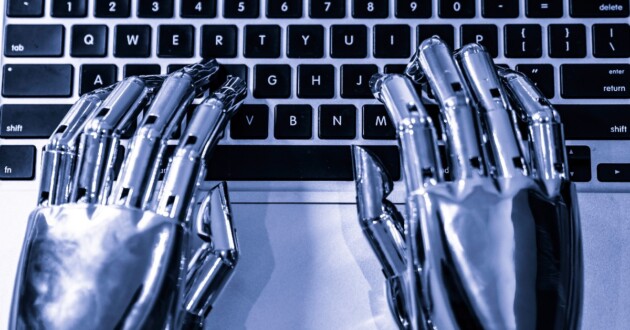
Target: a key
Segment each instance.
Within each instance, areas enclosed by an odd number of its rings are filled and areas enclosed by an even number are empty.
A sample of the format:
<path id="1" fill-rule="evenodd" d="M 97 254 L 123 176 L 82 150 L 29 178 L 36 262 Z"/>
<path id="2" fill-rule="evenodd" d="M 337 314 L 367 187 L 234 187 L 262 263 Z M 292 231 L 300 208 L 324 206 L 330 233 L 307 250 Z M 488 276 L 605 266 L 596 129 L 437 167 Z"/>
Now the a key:
<path id="1" fill-rule="evenodd" d="M 244 56 L 250 58 L 278 58 L 280 55 L 280 27 L 276 25 L 246 25 L 244 31 L 245 36 L 244 45 Z"/>
<path id="2" fill-rule="evenodd" d="M 12 57 L 58 57 L 63 55 L 64 35 L 64 29 L 63 25 L 7 25 L 5 29 L 4 52 L 5 56 Z"/>
<path id="3" fill-rule="evenodd" d="M 603 163 L 597 165 L 597 177 L 598 181 L 603 182 L 630 182 L 630 164 L 626 163 Z"/>
<path id="4" fill-rule="evenodd" d="M 374 44 L 373 56 L 377 58 L 407 58 L 410 56 L 411 36 L 409 25 L 374 25 L 374 36 L 373 40 Z"/>
<path id="5" fill-rule="evenodd" d="M 151 27 L 148 25 L 118 25 L 115 29 L 115 37 L 114 56 L 123 58 L 144 57 L 149 57 L 151 53 Z"/>
<path id="6" fill-rule="evenodd" d="M 526 16 L 533 18 L 557 18 L 562 17 L 563 13 L 563 0 L 526 0 Z"/>
<path id="7" fill-rule="evenodd" d="M 212 18 L 216 17 L 216 12 L 217 0 L 182 0 L 180 10 L 180 16 L 184 18 Z"/>
<path id="8" fill-rule="evenodd" d="M 322 58 L 324 54 L 324 28 L 320 25 L 289 25 L 287 29 L 287 56 L 290 58 Z"/>
<path id="9" fill-rule="evenodd" d="M 569 0 L 570 15 L 573 17 L 587 18 L 610 17 L 629 17 L 630 0 Z"/>
<path id="10" fill-rule="evenodd" d="M 548 26 L 549 44 L 549 56 L 555 58 L 582 58 L 586 56 L 586 37 L 585 26 L 581 24 L 551 24 Z"/>
<path id="11" fill-rule="evenodd" d="M 431 0 L 396 0 L 395 15 L 398 18 L 430 18 L 432 13 L 432 7 Z"/>
<path id="12" fill-rule="evenodd" d="M 352 16 L 355 18 L 387 18 L 389 13 L 389 4 L 388 0 L 352 0 Z"/>
<path id="13" fill-rule="evenodd" d="M 594 24 L 592 28 L 593 30 L 593 53 L 594 57 L 607 58 L 619 57 L 618 58 L 630 57 L 630 25 L 626 24 Z"/>
<path id="14" fill-rule="evenodd" d="M 302 18 L 302 0 L 267 0 L 267 7 L 266 16 L 270 18 Z"/>
<path id="15" fill-rule="evenodd" d="M 202 28 L 202 40 L 201 53 L 203 58 L 234 58 L 237 54 L 237 35 L 238 31 L 235 25 L 204 25 Z"/>
<path id="16" fill-rule="evenodd" d="M 275 109 L 274 136 L 277 139 L 310 139 L 312 136 L 312 108 L 310 105 L 300 104 L 296 104 L 292 105 L 277 105 Z"/>
<path id="17" fill-rule="evenodd" d="M 492 57 L 498 57 L 498 34 L 496 25 L 461 25 L 461 43 L 464 44 L 473 43 L 477 43 L 484 46 L 488 51 Z"/>
<path id="18" fill-rule="evenodd" d="M 173 0 L 138 0 L 138 10 L 137 8 L 138 17 L 145 18 L 169 18 L 173 17 Z"/>
<path id="19" fill-rule="evenodd" d="M 3 67 L 2 88 L 2 95 L 6 97 L 67 97 L 72 95 L 73 69 L 72 65 L 66 64 L 8 64 Z"/>
<path id="20" fill-rule="evenodd" d="M 130 16 L 130 0 L 95 0 L 95 9 L 94 13 L 95 17 L 108 18 L 125 18 Z"/>
<path id="21" fill-rule="evenodd" d="M 628 115 L 630 108 L 630 104 L 601 104 L 579 105 L 558 105 L 554 106 L 559 113 L 563 122 L 565 137 L 568 140 L 630 140 L 630 122 Z"/>
<path id="22" fill-rule="evenodd" d="M 438 36 L 447 44 L 454 50 L 454 27 L 451 25 L 426 25 L 422 24 L 417 26 L 417 35 L 416 46 L 420 44 L 424 40 L 434 36 Z"/>
<path id="23" fill-rule="evenodd" d="M 587 146 L 567 146 L 567 158 L 569 170 L 569 177 L 571 181 L 576 182 L 587 182 L 591 180 L 591 163 L 590 148 Z"/>
<path id="24" fill-rule="evenodd" d="M 158 75 L 161 73 L 161 69 L 160 65 L 156 64 L 126 64 L 123 69 L 123 76 L 125 77 L 147 75 Z"/>
<path id="25" fill-rule="evenodd" d="M 43 10 L 44 5 L 43 0 L 32 0 L 28 1 L 20 0 L 8 0 L 6 10 L 7 16 L 12 17 L 39 17 L 43 16 Z"/>
<path id="26" fill-rule="evenodd" d="M 34 171 L 36 150 L 34 146 L 30 145 L 6 145 L 4 146 L 0 146 L 0 180 L 29 180 L 34 178 Z"/>
<path id="27" fill-rule="evenodd" d="M 334 66 L 330 65 L 298 65 L 298 88 L 297 93 L 299 98 L 330 98 L 334 97 L 335 76 L 334 72 L 335 72 Z"/>
<path id="28" fill-rule="evenodd" d="M 364 139 L 395 139 L 396 134 L 396 130 L 384 106 L 379 104 L 380 105 L 363 105 L 363 116 L 362 135 Z"/>
<path id="29" fill-rule="evenodd" d="M 51 9 L 51 16 L 56 17 L 85 17 L 87 14 L 87 0 L 52 0 Z"/>
<path id="30" fill-rule="evenodd" d="M 527 75 L 541 92 L 543 93 L 543 95 L 549 99 L 551 99 L 555 96 L 554 89 L 554 67 L 550 64 L 518 64 L 515 69 Z"/>
<path id="31" fill-rule="evenodd" d="M 59 104 L 5 104 L 0 109 L 0 137 L 5 138 L 47 138 L 52 134 L 67 112 L 71 105 Z"/>
<path id="32" fill-rule="evenodd" d="M 345 17 L 345 12 L 346 0 L 310 0 L 309 16 L 312 18 L 322 18 L 324 19 L 341 18 Z"/>
<path id="33" fill-rule="evenodd" d="M 191 25 L 160 25 L 158 29 L 158 51 L 157 53 L 158 57 L 173 58 L 189 58 L 193 56 L 194 50 L 194 27 Z"/>
<path id="34" fill-rule="evenodd" d="M 259 0 L 224 0 L 224 18 L 258 18 L 259 14 L 260 8 Z"/>
<path id="35" fill-rule="evenodd" d="M 79 94 L 81 95 L 99 88 L 102 88 L 111 85 L 117 81 L 117 66 L 108 64 L 85 64 L 81 66 L 80 73 L 80 77 Z"/>
<path id="36" fill-rule="evenodd" d="M 356 109 L 354 105 L 321 105 L 319 108 L 319 138 L 324 139 L 354 139 L 356 136 Z"/>
<path id="37" fill-rule="evenodd" d="M 291 67 L 288 65 L 255 65 L 254 70 L 254 89 L 253 94 L 255 98 L 287 98 L 291 96 Z"/>
<path id="38" fill-rule="evenodd" d="M 482 16 L 488 18 L 514 18 L 518 17 L 519 13 L 519 0 L 482 0 Z"/>
<path id="39" fill-rule="evenodd" d="M 106 25 L 74 25 L 72 28 L 71 44 L 70 55 L 74 57 L 104 57 L 107 55 L 107 51 L 108 29 Z"/>
<path id="40" fill-rule="evenodd" d="M 542 47 L 541 26 L 536 24 L 524 24 L 522 25 L 505 25 L 504 30 L 505 54 L 506 57 L 517 58 L 537 58 L 542 56 Z"/>
<path id="41" fill-rule="evenodd" d="M 438 15 L 442 18 L 473 18 L 475 15 L 475 0 L 439 0 Z"/>
<path id="42" fill-rule="evenodd" d="M 630 98 L 630 64 L 564 64 L 560 66 L 561 78 L 561 95 L 565 98 Z"/>
<path id="43" fill-rule="evenodd" d="M 360 25 L 332 25 L 330 29 L 331 39 L 331 46 L 330 55 L 334 58 L 365 58 L 367 55 L 367 30 L 366 26 Z"/>
<path id="44" fill-rule="evenodd" d="M 259 104 L 254 105 L 252 104 L 243 104 L 238 111 L 230 121 L 230 136 L 234 139 L 266 139 L 268 136 L 269 111 L 267 105 Z"/>
<path id="45" fill-rule="evenodd" d="M 341 96 L 344 98 L 374 98 L 369 87 L 369 81 L 373 74 L 378 73 L 378 67 L 375 65 L 341 65 Z"/>

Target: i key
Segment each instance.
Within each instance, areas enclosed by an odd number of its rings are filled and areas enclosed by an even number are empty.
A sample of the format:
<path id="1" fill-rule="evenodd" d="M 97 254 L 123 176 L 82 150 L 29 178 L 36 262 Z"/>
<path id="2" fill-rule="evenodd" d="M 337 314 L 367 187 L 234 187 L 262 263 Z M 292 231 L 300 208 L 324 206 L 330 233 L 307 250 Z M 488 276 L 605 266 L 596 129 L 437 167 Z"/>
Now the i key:
<path id="1" fill-rule="evenodd" d="M 630 25 L 626 24 L 593 24 L 593 54 L 595 57 L 606 58 L 610 58 L 617 57 L 621 58 L 626 57 L 630 57 Z"/>
<path id="2" fill-rule="evenodd" d="M 552 24 L 548 26 L 549 36 L 549 56 L 555 58 L 582 58 L 586 56 L 586 37 L 585 26 L 580 24 Z"/>
<path id="3" fill-rule="evenodd" d="M 374 57 L 379 58 L 408 58 L 410 55 L 410 45 L 411 33 L 408 25 L 374 25 L 374 35 L 373 39 L 374 47 Z"/>
<path id="4" fill-rule="evenodd" d="M 56 17 L 85 17 L 87 13 L 87 0 L 52 0 L 52 9 L 51 16 Z"/>

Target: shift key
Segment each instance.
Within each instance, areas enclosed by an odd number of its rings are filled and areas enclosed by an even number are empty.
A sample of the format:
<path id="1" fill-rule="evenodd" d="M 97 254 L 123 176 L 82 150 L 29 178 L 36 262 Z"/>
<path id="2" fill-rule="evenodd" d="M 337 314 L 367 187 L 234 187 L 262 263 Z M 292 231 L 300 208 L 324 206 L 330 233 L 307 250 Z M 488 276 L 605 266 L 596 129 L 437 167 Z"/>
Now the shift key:
<path id="1" fill-rule="evenodd" d="M 564 98 L 630 98 L 630 64 L 565 64 L 561 66 L 561 93 Z"/>
<path id="2" fill-rule="evenodd" d="M 6 97 L 67 97 L 72 95 L 72 83 L 73 69 L 72 65 L 66 64 L 8 64 L 3 67 L 2 90 L 2 95 Z"/>

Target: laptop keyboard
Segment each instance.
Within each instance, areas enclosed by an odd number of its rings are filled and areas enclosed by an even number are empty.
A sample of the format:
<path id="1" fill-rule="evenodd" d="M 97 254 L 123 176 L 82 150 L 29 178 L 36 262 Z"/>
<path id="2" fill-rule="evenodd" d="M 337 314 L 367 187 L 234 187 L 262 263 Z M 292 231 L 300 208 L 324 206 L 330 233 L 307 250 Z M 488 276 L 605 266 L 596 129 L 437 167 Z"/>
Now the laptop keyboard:
<path id="1" fill-rule="evenodd" d="M 591 155 L 590 140 L 630 140 L 630 33 L 628 0 L 269 0 L 7 0 L 3 20 L 3 40 L 0 124 L 0 180 L 35 180 L 37 151 L 79 95 L 134 75 L 166 74 L 203 58 L 214 57 L 224 64 L 227 73 L 248 80 L 251 93 L 209 162 L 208 179 L 284 181 L 346 181 L 352 179 L 350 144 L 361 144 L 375 151 L 396 178 L 400 178 L 400 165 L 395 144 L 395 133 L 384 108 L 374 100 L 367 85 L 371 75 L 377 72 L 401 72 L 420 41 L 436 34 L 455 48 L 472 41 L 485 45 L 497 62 L 526 73 L 556 106 L 565 124 L 571 178 L 577 182 L 630 182 L 630 164 L 601 163 Z M 437 117 L 437 108 L 429 106 L 430 112 Z"/>

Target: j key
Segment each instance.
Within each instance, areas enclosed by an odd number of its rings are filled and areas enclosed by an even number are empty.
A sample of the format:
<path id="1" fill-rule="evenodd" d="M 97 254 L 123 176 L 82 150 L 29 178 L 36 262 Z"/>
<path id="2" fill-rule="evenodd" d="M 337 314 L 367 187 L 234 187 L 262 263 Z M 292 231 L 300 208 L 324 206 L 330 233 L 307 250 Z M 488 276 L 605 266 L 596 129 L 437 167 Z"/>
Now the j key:
<path id="1" fill-rule="evenodd" d="M 630 57 L 630 31 L 630 25 L 626 24 L 593 24 L 593 54 L 595 57 L 608 58 L 617 57 L 621 58 L 626 57 Z"/>
<path id="2" fill-rule="evenodd" d="M 248 67 L 245 65 L 239 64 L 235 64 L 237 65 L 223 65 L 224 70 L 225 68 L 226 76 L 227 78 L 232 77 L 238 77 L 242 80 L 244 81 L 248 81 Z"/>
<path id="3" fill-rule="evenodd" d="M 522 58 L 537 58 L 542 56 L 541 26 L 536 24 L 525 24 L 523 25 L 505 25 L 504 37 L 505 47 L 505 57 Z"/>
<path id="4" fill-rule="evenodd" d="M 104 17 L 121 18 L 125 18 L 130 16 L 130 0 L 95 0 L 95 11 L 94 13 L 95 17 Z"/>
<path id="5" fill-rule="evenodd" d="M 324 28 L 319 25 L 289 25 L 287 29 L 287 56 L 290 58 L 321 58 L 324 54 Z"/>
<path id="6" fill-rule="evenodd" d="M 188 58 L 193 56 L 194 46 L 194 29 L 192 25 L 161 25 L 158 29 L 158 57 L 179 58 Z"/>
<path id="7" fill-rule="evenodd" d="M 324 139 L 354 139 L 356 136 L 356 109 L 354 105 L 321 105 L 319 108 L 319 138 Z"/>
<path id="8" fill-rule="evenodd" d="M 2 81 L 2 95 L 6 97 L 67 97 L 72 95 L 72 85 L 73 69 L 72 65 L 66 64 L 9 64 L 4 66 Z"/>
<path id="9" fill-rule="evenodd" d="M 274 136 L 278 139 L 310 139 L 312 136 L 312 106 L 303 104 L 301 105 L 277 105 L 275 111 Z"/>
<path id="10" fill-rule="evenodd" d="M 365 58 L 367 55 L 367 30 L 366 26 L 360 25 L 331 25 L 331 57 L 336 58 Z"/>
<path id="11" fill-rule="evenodd" d="M 181 9 L 180 16 L 186 18 L 212 18 L 216 17 L 216 10 L 217 0 L 182 0 L 181 5 Z"/>
<path id="12" fill-rule="evenodd" d="M 591 163 L 590 148 L 587 146 L 567 146 L 567 158 L 569 169 L 569 177 L 571 181 L 578 182 L 587 182 L 591 180 Z"/>
<path id="13" fill-rule="evenodd" d="M 36 148 L 31 145 L 7 145 L 3 146 L 0 146 L 0 180 L 28 180 L 34 178 L 34 172 Z"/>
<path id="14" fill-rule="evenodd" d="M 471 18 L 475 16 L 475 0 L 439 0 L 438 15 L 443 18 Z"/>
<path id="15" fill-rule="evenodd" d="M 610 105 L 612 104 L 593 104 L 589 105 L 555 105 L 556 110 L 559 112 L 562 120 L 566 139 L 575 140 L 630 140 L 630 118 L 627 116 L 630 111 L 630 104 Z"/>
<path id="16" fill-rule="evenodd" d="M 267 105 L 257 104 L 259 105 L 244 104 L 230 121 L 230 134 L 233 139 L 266 139 L 268 135 L 269 112 Z"/>
<path id="17" fill-rule="evenodd" d="M 597 180 L 601 182 L 630 182 L 630 164 L 624 163 L 623 164 L 617 163 L 605 163 L 597 165 Z"/>
<path id="18" fill-rule="evenodd" d="M 173 0 L 138 0 L 138 17 L 147 18 L 169 18 L 173 17 Z"/>
<path id="19" fill-rule="evenodd" d="M 225 0 L 223 4 L 224 6 L 224 18 L 258 18 L 259 14 L 260 8 L 259 0 Z"/>
<path id="20" fill-rule="evenodd" d="M 288 65 L 255 65 L 254 70 L 254 90 L 253 94 L 255 98 L 287 98 L 291 96 L 291 67 Z"/>
<path id="21" fill-rule="evenodd" d="M 52 5 L 51 16 L 56 17 L 85 17 L 87 14 L 87 0 L 52 0 Z"/>
<path id="22" fill-rule="evenodd" d="M 341 65 L 341 96 L 344 98 L 374 98 L 369 87 L 369 81 L 373 74 L 378 73 L 378 67 L 375 65 Z"/>
<path id="23" fill-rule="evenodd" d="M 396 0 L 395 16 L 399 18 L 431 18 L 432 8 L 431 0 Z"/>
<path id="24" fill-rule="evenodd" d="M 629 15 L 630 0 L 569 0 L 570 14 L 573 17 L 628 17 Z"/>
<path id="25" fill-rule="evenodd" d="M 298 65 L 298 89 L 297 93 L 299 98 L 332 98 L 334 94 L 335 81 L 334 76 L 334 67 L 331 65 Z"/>
<path id="26" fill-rule="evenodd" d="M 516 70 L 521 72 L 528 76 L 537 87 L 543 94 L 546 97 L 550 99 L 554 97 L 554 67 L 550 64 L 520 64 L 516 66 Z"/>
<path id="27" fill-rule="evenodd" d="M 395 139 L 395 129 L 384 106 L 382 105 L 363 105 L 363 120 L 362 135 L 364 139 Z"/>
<path id="28" fill-rule="evenodd" d="M 39 17 L 43 16 L 43 0 L 32 0 L 28 1 L 20 0 L 8 0 L 6 9 L 7 11 L 7 16 L 12 17 Z"/>
<path id="29" fill-rule="evenodd" d="M 560 69 L 561 73 L 561 96 L 567 98 L 630 98 L 630 64 L 563 64 Z"/>
<path id="30" fill-rule="evenodd" d="M 581 24 L 552 24 L 548 26 L 549 42 L 549 56 L 556 58 L 582 58 L 586 56 L 586 37 L 585 26 Z"/>
<path id="31" fill-rule="evenodd" d="M 488 50 L 492 57 L 498 57 L 498 36 L 497 27 L 494 25 L 461 25 L 461 43 L 464 44 L 473 43 L 477 43 L 484 46 Z"/>
<path id="32" fill-rule="evenodd" d="M 148 25 L 120 25 L 115 27 L 115 39 L 114 56 L 126 58 L 139 57 L 149 57 L 151 53 L 151 27 Z"/>
<path id="33" fill-rule="evenodd" d="M 125 77 L 147 75 L 158 75 L 161 73 L 161 69 L 160 65 L 154 64 L 128 64 L 124 66 L 123 72 L 123 76 Z"/>
<path id="34" fill-rule="evenodd" d="M 201 53 L 203 58 L 234 58 L 237 54 L 237 29 L 235 25 L 204 25 L 202 28 L 202 46 Z"/>
<path id="35" fill-rule="evenodd" d="M 246 25 L 244 31 L 245 35 L 244 52 L 244 56 L 250 58 L 278 58 L 280 55 L 280 27 L 276 25 Z"/>
<path id="36" fill-rule="evenodd" d="M 389 4 L 388 0 L 353 0 L 352 5 L 352 16 L 355 18 L 387 18 L 389 13 Z"/>
<path id="37" fill-rule="evenodd" d="M 74 25 L 72 28 L 72 34 L 70 55 L 74 57 L 103 57 L 107 55 L 107 47 L 108 29 L 106 25 Z"/>
<path id="38" fill-rule="evenodd" d="M 267 10 L 266 15 L 270 18 L 298 18 L 302 17 L 302 0 L 267 0 Z"/>
<path id="39" fill-rule="evenodd" d="M 374 41 L 373 39 L 374 46 L 374 57 L 379 58 L 408 58 L 410 55 L 410 51 L 411 33 L 408 25 L 374 25 Z"/>
<path id="40" fill-rule="evenodd" d="M 310 5 L 309 16 L 312 18 L 322 18 L 326 19 L 335 18 L 341 18 L 345 17 L 345 12 L 346 0 L 309 0 Z"/>
<path id="41" fill-rule="evenodd" d="M 29 104 L 9 105 L 5 104 L 0 109 L 0 137 L 5 138 L 48 138 L 53 132 L 59 124 L 69 109 L 71 105 L 55 104 L 38 104 L 40 105 Z"/>
<path id="42" fill-rule="evenodd" d="M 64 29 L 63 25 L 6 25 L 5 32 L 4 55 L 10 57 L 35 57 L 51 56 L 58 57 L 63 55 L 64 35 Z"/>
<path id="43" fill-rule="evenodd" d="M 81 66 L 80 75 L 80 85 L 79 94 L 81 95 L 99 88 L 109 86 L 117 81 L 117 68 L 115 65 L 101 64 L 86 64 Z"/>
<path id="44" fill-rule="evenodd" d="M 526 0 L 526 16 L 533 18 L 557 18 L 562 17 L 563 13 L 563 0 Z"/>
<path id="45" fill-rule="evenodd" d="M 518 17 L 519 13 L 519 0 L 482 0 L 482 13 L 483 17 L 490 18 L 514 18 Z"/>
<path id="46" fill-rule="evenodd" d="M 434 36 L 438 36 L 448 45 L 453 49 L 454 47 L 454 27 L 451 25 L 417 25 L 417 46 L 424 40 Z"/>

